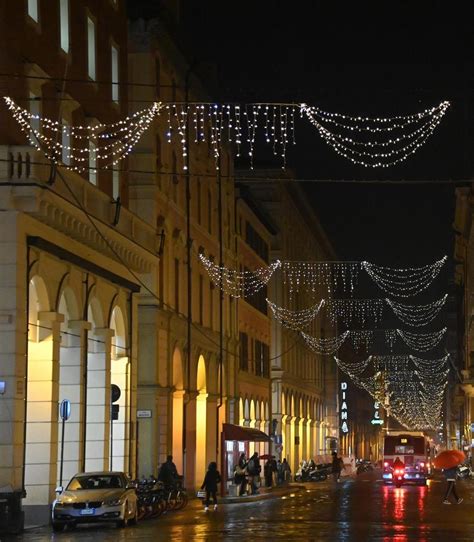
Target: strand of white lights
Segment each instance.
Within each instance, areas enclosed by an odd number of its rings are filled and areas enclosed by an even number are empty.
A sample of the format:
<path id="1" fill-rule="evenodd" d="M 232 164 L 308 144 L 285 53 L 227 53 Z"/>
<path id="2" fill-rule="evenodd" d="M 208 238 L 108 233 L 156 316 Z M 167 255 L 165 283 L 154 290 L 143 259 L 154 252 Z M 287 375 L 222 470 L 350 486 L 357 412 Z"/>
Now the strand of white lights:
<path id="1" fill-rule="evenodd" d="M 325 305 L 328 316 L 334 324 L 340 319 L 345 325 L 349 325 L 355 320 L 360 322 L 364 327 L 369 320 L 376 325 L 381 321 L 385 302 L 383 299 L 328 299 Z"/>
<path id="2" fill-rule="evenodd" d="M 369 357 L 365 360 L 358 362 L 352 362 L 348 363 L 344 362 L 339 358 L 334 355 L 334 359 L 339 367 L 346 373 L 353 378 L 358 377 L 367 369 L 371 361 L 371 357 Z"/>
<path id="3" fill-rule="evenodd" d="M 224 266 L 220 266 L 207 258 L 201 253 L 199 256 L 201 262 L 207 271 L 212 281 L 216 286 L 220 287 L 222 282 L 222 290 L 227 294 L 235 298 L 247 297 L 253 295 L 267 284 L 275 270 L 281 265 L 278 260 L 266 267 L 258 268 L 252 271 L 238 271 L 229 269 Z"/>
<path id="4" fill-rule="evenodd" d="M 309 325 L 316 317 L 325 303 L 324 299 L 320 301 L 320 303 L 306 309 L 298 310 L 291 310 L 280 307 L 266 298 L 266 301 L 272 312 L 274 317 L 284 326 L 297 331 L 302 329 Z"/>
<path id="5" fill-rule="evenodd" d="M 34 115 L 16 104 L 6 96 L 5 100 L 14 118 L 31 143 L 36 149 L 45 153 L 46 157 L 56 163 L 62 163 L 65 167 L 80 172 L 87 170 L 90 162 L 90 155 L 93 151 L 95 161 L 104 162 L 98 167 L 106 167 L 115 165 L 129 154 L 159 112 L 161 105 L 157 103 L 122 120 L 108 125 L 106 124 L 70 126 L 38 115 Z M 91 152 L 90 145 L 85 140 L 94 142 L 94 150 Z M 34 128 L 37 121 L 40 125 L 40 129 Z M 75 146 L 76 140 L 82 144 Z"/>
<path id="6" fill-rule="evenodd" d="M 192 119 L 195 143 L 207 142 L 211 147 L 215 161 L 215 167 L 219 170 L 219 161 L 222 150 L 223 141 L 234 144 L 236 149 L 236 156 L 240 157 L 244 147 L 252 170 L 258 134 L 263 142 L 272 146 L 273 154 L 280 157 L 283 170 L 286 166 L 287 146 L 296 144 L 294 114 L 301 109 L 298 104 L 247 104 L 242 106 L 231 104 L 191 103 L 187 104 L 170 103 L 164 106 L 167 111 L 167 119 L 166 136 L 169 143 L 177 134 L 183 147 L 183 159 L 187 151 L 182 136 L 184 132 L 183 121 L 187 118 Z"/>
<path id="7" fill-rule="evenodd" d="M 362 267 L 369 275 L 379 287 L 390 295 L 397 297 L 411 297 L 428 288 L 439 273 L 448 258 L 445 256 L 432 264 L 416 268 L 402 268 L 400 269 L 380 266 L 366 261 L 362 261 Z"/>
<path id="8" fill-rule="evenodd" d="M 386 167 L 400 163 L 416 152 L 427 140 L 432 134 L 443 118 L 450 104 L 446 100 L 437 106 L 425 110 L 417 114 L 387 118 L 351 117 L 351 116 L 325 112 L 316 107 L 309 107 L 304 104 L 301 105 L 301 111 L 318 131 L 325 141 L 340 155 L 354 163 L 373 168 Z"/>
<path id="9" fill-rule="evenodd" d="M 373 343 L 374 339 L 374 331 L 368 330 L 350 330 L 350 338 L 354 347 L 358 351 L 363 348 L 368 351 Z"/>
<path id="10" fill-rule="evenodd" d="M 436 366 L 442 369 L 442 368 L 447 366 L 449 355 L 443 357 L 435 360 L 427 360 L 410 355 L 410 359 L 415 365 L 419 371 L 431 370 L 433 366 Z"/>
<path id="11" fill-rule="evenodd" d="M 349 335 L 349 331 L 347 331 L 342 334 L 338 336 L 334 337 L 322 338 L 313 337 L 303 332 L 301 334 L 312 351 L 318 354 L 327 355 L 333 354 L 335 352 L 339 349 Z"/>
<path id="12" fill-rule="evenodd" d="M 396 316 L 404 323 L 413 327 L 421 327 L 426 325 L 435 319 L 446 302 L 448 296 L 446 295 L 434 302 L 424 305 L 408 305 L 396 302 L 387 298 L 385 301 L 391 308 Z"/>
<path id="13" fill-rule="evenodd" d="M 300 292 L 316 294 L 320 291 L 321 286 L 325 287 L 329 293 L 336 291 L 340 291 L 352 293 L 358 281 L 361 265 L 359 262 L 314 262 L 282 261 L 281 267 L 283 283 L 288 286 L 290 294 Z"/>
<path id="14" fill-rule="evenodd" d="M 399 337 L 404 341 L 406 345 L 415 350 L 422 352 L 427 352 L 437 346 L 447 332 L 447 328 L 445 327 L 439 331 L 428 333 L 414 333 L 398 329 L 396 331 Z"/>

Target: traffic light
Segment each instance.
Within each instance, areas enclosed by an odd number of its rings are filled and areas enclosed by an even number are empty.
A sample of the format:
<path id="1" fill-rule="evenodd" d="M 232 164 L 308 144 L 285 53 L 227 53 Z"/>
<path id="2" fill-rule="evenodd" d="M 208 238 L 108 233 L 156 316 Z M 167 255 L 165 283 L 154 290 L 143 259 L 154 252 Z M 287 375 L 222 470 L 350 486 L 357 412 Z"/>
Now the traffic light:
<path id="1" fill-rule="evenodd" d="M 113 404 L 120 399 L 121 393 L 120 387 L 115 384 L 111 384 L 111 420 L 118 420 L 119 414 L 120 405 L 118 404 Z"/>

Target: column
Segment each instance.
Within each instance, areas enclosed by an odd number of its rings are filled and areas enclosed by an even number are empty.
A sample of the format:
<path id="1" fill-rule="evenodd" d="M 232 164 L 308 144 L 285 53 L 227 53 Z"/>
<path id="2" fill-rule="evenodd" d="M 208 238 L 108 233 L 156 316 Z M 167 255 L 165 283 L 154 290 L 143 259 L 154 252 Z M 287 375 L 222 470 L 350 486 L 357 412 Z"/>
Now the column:
<path id="1" fill-rule="evenodd" d="M 217 417 L 217 412 L 218 394 L 207 394 L 206 407 L 206 431 L 207 435 L 206 442 L 206 460 L 205 464 L 206 468 L 210 461 L 219 461 L 216 456 L 217 444 L 216 439 Z"/>
<path id="2" fill-rule="evenodd" d="M 64 319 L 63 315 L 53 312 L 39 312 L 38 317 L 40 329 L 38 342 L 30 341 L 28 351 L 27 424 L 26 434 L 25 481 L 27 496 L 24 501 L 25 505 L 35 505 L 48 506 L 53 497 L 57 476 L 58 429 L 59 408 L 58 410 L 60 324 Z"/>
<path id="3" fill-rule="evenodd" d="M 87 374 L 85 452 L 85 471 L 91 471 L 110 470 L 110 419 L 111 399 L 110 395 L 111 375 L 111 342 L 115 332 L 108 328 L 95 328 L 93 337 L 89 340 L 87 359 Z"/>
<path id="4" fill-rule="evenodd" d="M 72 476 L 81 470 L 83 451 L 83 434 L 82 429 L 84 421 L 84 385 L 83 349 L 87 347 L 85 343 L 84 330 L 90 329 L 91 323 L 84 321 L 68 321 L 68 334 L 63 335 L 60 350 L 59 379 L 59 404 L 63 400 L 69 400 L 71 404 L 71 416 L 65 423 L 63 478 L 61 482 L 64 486 Z M 62 422 L 58 429 L 58 457 L 60 460 Z M 60 485 L 60 462 L 58 461 L 57 485 Z"/>

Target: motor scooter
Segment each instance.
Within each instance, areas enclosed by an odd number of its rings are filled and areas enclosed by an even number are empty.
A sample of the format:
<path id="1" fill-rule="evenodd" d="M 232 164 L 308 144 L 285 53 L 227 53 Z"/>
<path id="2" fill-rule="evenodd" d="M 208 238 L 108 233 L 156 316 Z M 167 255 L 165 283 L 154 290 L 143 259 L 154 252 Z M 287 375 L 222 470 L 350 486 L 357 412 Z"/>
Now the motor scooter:
<path id="1" fill-rule="evenodd" d="M 393 479 L 393 483 L 398 489 L 402 486 L 404 479 L 405 469 L 400 467 L 398 467 L 393 470 L 392 481 Z"/>

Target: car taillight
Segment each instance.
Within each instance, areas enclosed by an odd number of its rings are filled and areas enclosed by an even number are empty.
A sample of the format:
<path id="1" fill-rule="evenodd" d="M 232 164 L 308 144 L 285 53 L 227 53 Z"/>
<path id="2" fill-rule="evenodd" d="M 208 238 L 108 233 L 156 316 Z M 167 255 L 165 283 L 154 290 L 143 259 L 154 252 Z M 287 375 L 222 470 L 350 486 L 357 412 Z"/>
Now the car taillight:
<path id="1" fill-rule="evenodd" d="M 425 463 L 423 462 L 421 462 L 420 465 L 421 468 L 424 468 L 425 467 Z"/>

